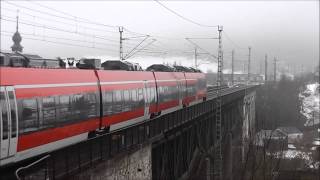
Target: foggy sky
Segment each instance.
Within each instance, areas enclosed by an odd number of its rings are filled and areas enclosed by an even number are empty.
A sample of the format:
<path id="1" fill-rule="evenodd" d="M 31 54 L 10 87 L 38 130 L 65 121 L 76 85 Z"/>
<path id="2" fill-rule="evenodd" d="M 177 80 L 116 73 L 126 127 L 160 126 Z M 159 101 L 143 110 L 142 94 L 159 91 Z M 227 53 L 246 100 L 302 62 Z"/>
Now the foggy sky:
<path id="1" fill-rule="evenodd" d="M 260 65 L 266 53 L 268 54 L 270 67 L 274 56 L 280 59 L 279 63 L 286 67 L 290 65 L 297 68 L 302 67 L 312 68 L 319 63 L 319 1 L 229 1 L 225 2 L 219 1 L 162 1 L 166 6 L 186 17 L 202 24 L 213 25 L 223 25 L 224 30 L 233 43 L 223 34 L 223 45 L 225 65 L 226 69 L 230 68 L 230 52 L 234 48 L 237 70 L 243 70 L 243 63 L 248 57 L 248 46 L 252 46 L 252 61 L 255 71 L 259 72 Z M 195 48 L 183 38 L 190 37 L 218 37 L 217 29 L 200 27 L 184 20 L 171 13 L 153 1 L 136 1 L 132 2 L 126 1 L 60 1 L 56 2 L 42 1 L 37 3 L 83 18 L 109 25 L 123 26 L 132 31 L 151 35 L 150 39 L 156 39 L 151 51 L 166 51 L 167 55 L 160 55 L 146 56 L 146 53 L 137 54 L 129 61 L 136 61 L 145 66 L 155 63 L 170 62 L 176 61 L 184 65 L 193 65 L 193 54 L 181 52 L 192 52 Z M 93 38 L 80 36 L 76 34 L 66 33 L 20 24 L 19 31 L 30 35 L 27 36 L 22 34 L 22 38 L 27 37 L 36 37 L 45 40 L 53 40 L 45 36 L 50 36 L 83 40 L 91 43 L 85 43 L 85 45 L 97 47 L 99 42 L 104 43 L 110 43 L 105 50 L 56 44 L 46 42 L 23 39 L 21 44 L 25 47 L 23 52 L 37 54 L 46 57 L 53 58 L 58 56 L 65 57 L 81 57 L 85 56 L 100 57 L 107 59 L 118 59 L 119 39 L 118 29 L 79 23 L 76 18 L 73 22 L 45 15 L 11 5 L 1 0 L 1 16 L 16 17 L 16 12 L 4 9 L 7 8 L 13 10 L 19 9 L 19 16 L 22 22 L 27 21 L 35 22 L 68 30 L 109 37 L 116 42 L 110 42 Z M 15 23 L 1 20 L 1 50 L 9 50 L 13 43 L 8 33 L 2 31 L 15 32 Z M 200 46 L 213 54 L 217 54 L 218 40 L 193 40 Z M 8 1 L 13 3 L 33 9 L 63 16 L 63 14 L 49 10 L 27 1 Z M 131 51 L 129 47 L 139 43 L 142 39 L 124 41 L 125 51 Z M 74 24 L 74 26 L 65 26 L 56 22 L 37 19 L 38 16 Z M 81 29 L 81 25 L 90 26 L 94 28 L 105 29 L 106 32 Z M 200 66 L 203 70 L 211 69 L 215 70 L 215 64 L 204 64 Z M 124 37 L 131 37 L 134 35 L 125 32 Z M 208 56 L 203 55 L 198 58 L 207 60 Z M 22 13 L 34 14 L 34 17 L 29 16 Z M 129 41 L 132 45 L 125 45 Z"/>

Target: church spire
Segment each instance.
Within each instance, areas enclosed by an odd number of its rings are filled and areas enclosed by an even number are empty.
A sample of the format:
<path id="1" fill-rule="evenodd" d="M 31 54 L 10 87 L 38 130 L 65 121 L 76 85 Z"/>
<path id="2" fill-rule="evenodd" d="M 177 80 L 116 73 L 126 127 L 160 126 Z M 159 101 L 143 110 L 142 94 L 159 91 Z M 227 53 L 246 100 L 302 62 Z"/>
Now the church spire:
<path id="1" fill-rule="evenodd" d="M 19 16 L 17 14 L 16 19 L 16 32 L 18 32 L 18 26 L 19 20 Z"/>
<path id="2" fill-rule="evenodd" d="M 22 52 L 23 48 L 20 44 L 20 43 L 22 39 L 22 38 L 18 30 L 20 29 L 18 29 L 19 23 L 19 19 L 18 12 L 17 10 L 16 25 L 16 31 L 13 36 L 12 39 L 14 43 L 13 46 L 11 46 L 12 51 L 17 52 Z"/>

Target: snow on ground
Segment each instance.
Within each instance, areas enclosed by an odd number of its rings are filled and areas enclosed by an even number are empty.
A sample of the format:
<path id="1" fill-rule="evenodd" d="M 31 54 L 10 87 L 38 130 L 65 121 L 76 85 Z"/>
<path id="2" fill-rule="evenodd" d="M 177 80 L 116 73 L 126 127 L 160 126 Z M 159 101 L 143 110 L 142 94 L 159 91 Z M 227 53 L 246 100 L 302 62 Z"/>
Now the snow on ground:
<path id="1" fill-rule="evenodd" d="M 313 168 L 317 169 L 319 166 L 320 162 L 318 161 L 314 161 L 312 157 L 312 153 L 310 152 L 305 152 L 298 150 L 292 150 L 288 149 L 290 150 L 279 151 L 272 154 L 274 157 L 282 159 L 300 159 L 304 160 L 305 165 L 309 167 L 309 168 Z M 269 153 L 267 153 L 267 155 L 272 155 Z"/>
<path id="2" fill-rule="evenodd" d="M 304 125 L 307 126 L 311 126 L 314 124 L 318 124 L 319 122 L 319 92 L 318 88 L 320 88 L 319 85 L 319 83 L 313 83 L 307 85 L 304 91 L 299 94 L 299 97 L 302 101 L 302 107 L 300 113 L 304 115 L 305 116 L 307 120 Z"/>

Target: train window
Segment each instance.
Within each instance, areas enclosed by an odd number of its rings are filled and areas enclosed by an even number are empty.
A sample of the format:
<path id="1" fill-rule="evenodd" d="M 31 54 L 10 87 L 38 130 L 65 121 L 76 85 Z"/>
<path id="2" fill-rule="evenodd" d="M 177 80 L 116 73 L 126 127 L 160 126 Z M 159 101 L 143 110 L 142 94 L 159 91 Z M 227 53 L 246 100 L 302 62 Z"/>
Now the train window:
<path id="1" fill-rule="evenodd" d="M 16 125 L 17 127 L 16 121 L 17 123 L 16 111 L 17 113 L 16 108 L 16 107 L 13 91 L 8 91 L 9 101 L 10 99 L 11 115 L 11 128 L 12 134 L 11 132 L 11 137 L 16 137 L 17 133 L 17 129 Z"/>
<path id="2" fill-rule="evenodd" d="M 3 135 L 2 139 L 7 139 L 8 137 L 9 130 L 8 127 L 8 111 L 6 102 L 5 98 L 5 94 L 2 90 L 2 92 L 0 92 L 0 110 L 1 108 L 0 114 L 2 110 L 2 121 L 3 131 Z"/>
<path id="3" fill-rule="evenodd" d="M 87 114 L 86 113 L 88 108 L 88 104 L 86 104 L 85 99 L 83 94 L 74 94 L 71 98 L 70 102 L 71 106 L 72 120 L 75 121 L 85 119 L 87 118 Z"/>
<path id="4" fill-rule="evenodd" d="M 60 121 L 64 122 L 68 121 L 71 117 L 70 99 L 71 98 L 67 95 L 63 95 L 65 96 L 60 96 L 59 99 L 59 107 L 58 105 L 59 112 L 59 116 L 60 114 L 59 119 Z"/>
<path id="5" fill-rule="evenodd" d="M 39 124 L 40 128 L 44 128 L 53 127 L 56 120 L 56 106 L 54 97 L 44 97 L 42 100 L 42 110 L 41 108 L 42 121 L 39 122 Z"/>
<path id="6" fill-rule="evenodd" d="M 146 89 L 147 94 L 146 103 L 151 103 L 152 101 L 152 89 L 153 88 L 149 87 L 147 88 Z"/>
<path id="7" fill-rule="evenodd" d="M 22 129 L 21 129 L 24 133 L 33 131 L 37 130 L 39 126 L 38 109 L 38 104 L 36 99 L 25 99 L 23 100 L 22 101 L 22 119 L 21 123 Z"/>
<path id="8" fill-rule="evenodd" d="M 137 94 L 137 90 L 136 89 L 132 89 L 131 92 L 132 106 L 133 109 L 137 107 L 138 98 Z"/>
<path id="9" fill-rule="evenodd" d="M 88 93 L 87 95 L 86 93 L 85 100 L 88 105 L 87 112 L 88 117 L 96 117 L 98 115 L 97 112 L 97 107 L 98 107 L 97 105 L 96 94 L 92 93 Z"/>
<path id="10" fill-rule="evenodd" d="M 113 106 L 112 104 L 113 113 L 117 113 L 122 112 L 122 91 L 113 91 Z"/>
<path id="11" fill-rule="evenodd" d="M 147 90 L 147 103 L 150 103 L 148 104 L 152 103 L 153 97 L 153 91 L 152 93 L 153 88 L 152 87 L 148 87 Z"/>
<path id="12" fill-rule="evenodd" d="M 144 106 L 144 101 L 143 90 L 144 89 L 140 88 L 138 90 L 138 104 L 139 102 L 138 106 L 140 107 Z"/>
<path id="13" fill-rule="evenodd" d="M 124 90 L 123 94 L 124 92 L 124 101 L 127 102 L 130 100 L 129 90 Z"/>
<path id="14" fill-rule="evenodd" d="M 164 88 L 162 86 L 158 88 L 159 92 L 159 100 L 160 102 L 164 102 L 165 101 L 164 98 L 165 94 L 164 96 Z"/>
<path id="15" fill-rule="evenodd" d="M 105 112 L 102 114 L 107 115 L 111 115 L 112 113 L 112 105 L 113 99 L 112 101 L 113 96 L 113 92 L 111 91 L 106 91 L 104 94 L 104 103 L 103 110 L 104 108 L 103 112 Z"/>
<path id="16" fill-rule="evenodd" d="M 122 97 L 124 97 L 123 102 L 123 111 L 125 112 L 126 111 L 130 111 L 131 107 L 129 106 L 131 106 L 130 99 L 130 95 L 129 90 L 124 90 L 123 93 L 124 96 Z"/>

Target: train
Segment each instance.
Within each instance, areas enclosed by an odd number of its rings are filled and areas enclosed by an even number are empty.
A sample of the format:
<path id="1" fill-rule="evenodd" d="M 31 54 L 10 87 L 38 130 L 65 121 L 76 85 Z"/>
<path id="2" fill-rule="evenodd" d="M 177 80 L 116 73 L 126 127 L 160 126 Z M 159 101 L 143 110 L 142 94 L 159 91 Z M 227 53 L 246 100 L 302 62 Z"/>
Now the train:
<path id="1" fill-rule="evenodd" d="M 173 72 L 139 71 L 110 70 L 94 69 L 78 69 L 56 68 L 14 67 L 0 66 L 0 167 L 6 166 L 62 148 L 86 140 L 96 133 L 101 131 L 110 132 L 152 119 L 159 116 L 205 101 L 207 97 L 207 91 L 205 74 L 200 72 Z"/>

